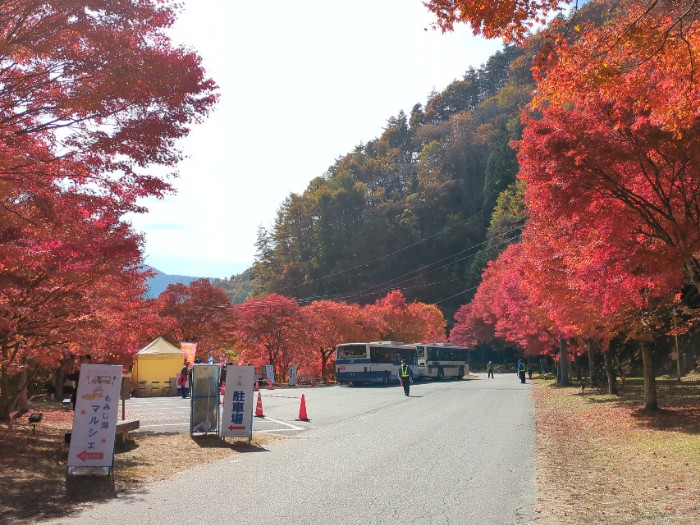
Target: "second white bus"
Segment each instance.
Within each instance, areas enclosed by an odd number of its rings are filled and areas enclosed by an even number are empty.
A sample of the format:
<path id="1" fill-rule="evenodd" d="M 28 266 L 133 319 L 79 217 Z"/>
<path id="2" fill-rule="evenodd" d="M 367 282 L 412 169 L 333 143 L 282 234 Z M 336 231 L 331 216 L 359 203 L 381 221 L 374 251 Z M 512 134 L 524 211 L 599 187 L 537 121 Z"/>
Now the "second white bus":
<path id="1" fill-rule="evenodd" d="M 454 378 L 461 379 L 465 374 L 469 372 L 469 354 L 470 348 L 454 345 L 447 343 L 424 343 L 415 345 L 417 352 L 417 366 L 413 373 L 417 370 L 421 378 L 432 378 L 440 380 L 447 378 Z"/>

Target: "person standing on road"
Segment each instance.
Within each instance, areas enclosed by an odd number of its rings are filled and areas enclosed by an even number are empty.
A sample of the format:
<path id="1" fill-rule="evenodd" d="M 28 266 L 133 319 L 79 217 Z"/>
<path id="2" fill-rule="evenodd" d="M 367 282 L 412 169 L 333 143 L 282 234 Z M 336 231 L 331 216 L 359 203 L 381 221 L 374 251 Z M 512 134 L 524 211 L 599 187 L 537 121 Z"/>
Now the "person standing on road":
<path id="1" fill-rule="evenodd" d="M 489 361 L 487 365 L 487 378 L 494 378 L 494 369 L 492 361 Z"/>
<path id="2" fill-rule="evenodd" d="M 526 383 L 526 366 L 523 360 L 519 358 L 517 366 L 517 372 L 520 379 L 521 383 Z"/>
<path id="3" fill-rule="evenodd" d="M 399 369 L 398 375 L 406 396 L 409 396 L 410 390 L 410 384 L 412 380 L 413 376 L 413 372 L 408 363 L 407 365 L 405 360 L 402 360 Z"/>

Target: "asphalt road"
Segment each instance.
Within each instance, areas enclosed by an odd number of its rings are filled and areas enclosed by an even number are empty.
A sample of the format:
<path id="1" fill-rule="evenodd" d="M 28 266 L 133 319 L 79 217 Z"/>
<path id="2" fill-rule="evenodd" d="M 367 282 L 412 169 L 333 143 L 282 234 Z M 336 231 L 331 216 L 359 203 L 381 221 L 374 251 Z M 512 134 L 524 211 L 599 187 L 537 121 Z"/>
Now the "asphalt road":
<path id="1" fill-rule="evenodd" d="M 514 374 L 488 379 L 481 375 L 476 380 L 413 384 L 410 398 L 404 396 L 400 387 L 361 387 L 341 386 L 261 391 L 266 419 L 255 418 L 254 432 L 281 432 L 294 437 L 272 443 L 264 448 L 180 473 L 173 478 L 99 504 L 70 517 L 44 523 L 98 523 L 104 525 L 128 523 L 175 523 L 202 522 L 242 524 L 472 524 L 505 525 L 531 523 L 536 502 L 533 404 L 530 385 L 521 385 Z M 132 410 L 141 417 L 142 431 L 155 431 L 143 417 L 149 411 L 135 400 L 127 406 L 127 418 Z M 309 422 L 297 421 L 301 394 L 304 393 Z M 179 423 L 161 418 L 154 423 L 174 431 Z M 154 403 L 177 403 L 188 408 L 187 400 L 166 399 Z M 189 417 L 184 409 L 185 428 Z"/>

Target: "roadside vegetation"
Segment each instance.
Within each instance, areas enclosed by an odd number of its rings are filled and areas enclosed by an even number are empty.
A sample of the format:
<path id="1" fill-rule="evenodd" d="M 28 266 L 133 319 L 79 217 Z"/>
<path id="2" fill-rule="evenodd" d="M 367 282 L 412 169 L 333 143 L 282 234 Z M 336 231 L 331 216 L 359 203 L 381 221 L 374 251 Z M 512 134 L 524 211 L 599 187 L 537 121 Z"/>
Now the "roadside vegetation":
<path id="1" fill-rule="evenodd" d="M 700 523 L 700 384 L 700 374 L 686 376 L 681 382 L 673 379 L 657 379 L 658 394 L 664 409 L 654 412 L 643 411 L 640 401 L 643 382 L 640 378 L 627 379 L 624 391 L 620 396 L 599 393 L 596 389 L 557 385 L 553 380 L 535 379 L 534 395 L 538 453 L 537 472 L 538 500 L 537 523 L 544 525 L 576 524 L 617 525 L 687 525 Z"/>

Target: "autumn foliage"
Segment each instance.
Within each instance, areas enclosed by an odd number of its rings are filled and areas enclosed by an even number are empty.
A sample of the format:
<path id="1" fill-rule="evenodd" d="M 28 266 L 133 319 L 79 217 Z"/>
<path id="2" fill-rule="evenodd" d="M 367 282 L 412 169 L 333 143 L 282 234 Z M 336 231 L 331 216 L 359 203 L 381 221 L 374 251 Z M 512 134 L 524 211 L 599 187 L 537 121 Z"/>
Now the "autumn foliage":
<path id="1" fill-rule="evenodd" d="M 472 303 L 459 312 L 452 340 L 468 342 L 500 337 L 530 352 L 558 352 L 554 340 L 598 341 L 603 349 L 616 336 L 638 343 L 644 363 L 645 409 L 657 408 L 650 345 L 668 329 L 669 312 L 678 305 L 681 288 L 687 283 L 700 290 L 700 206 L 698 70 L 697 59 L 700 35 L 695 25 L 686 23 L 693 15 L 691 6 L 661 3 L 648 6 L 631 4 L 607 25 L 576 25 L 573 32 L 560 35 L 533 68 L 538 90 L 523 117 L 523 137 L 514 144 L 518 149 L 519 178 L 526 183 L 525 198 L 527 221 L 520 243 L 509 248 L 488 267 Z M 460 12 L 473 21 L 475 14 Z"/>
<path id="2" fill-rule="evenodd" d="M 120 0 L 99 3 L 76 0 L 41 2 L 20 0 L 0 5 L 0 233 L 0 418 L 7 417 L 18 393 L 38 370 L 63 363 L 68 352 L 90 352 L 98 358 L 127 364 L 137 347 L 159 327 L 147 305 L 143 303 L 144 275 L 140 269 L 142 240 L 123 220 L 124 213 L 142 211 L 137 199 L 162 195 L 171 188 L 163 175 L 153 175 L 153 167 L 173 171 L 182 154 L 175 143 L 189 132 L 189 125 L 204 118 L 217 97 L 214 83 L 206 77 L 196 53 L 172 46 L 165 32 L 173 22 L 177 11 L 164 2 Z"/>

